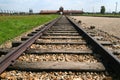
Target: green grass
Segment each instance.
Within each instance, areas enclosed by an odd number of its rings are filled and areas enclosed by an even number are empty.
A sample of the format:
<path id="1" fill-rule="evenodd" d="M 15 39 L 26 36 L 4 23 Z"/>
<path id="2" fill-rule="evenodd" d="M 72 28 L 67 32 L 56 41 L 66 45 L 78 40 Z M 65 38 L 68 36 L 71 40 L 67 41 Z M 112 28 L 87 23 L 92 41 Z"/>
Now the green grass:
<path id="1" fill-rule="evenodd" d="M 109 17 L 120 18 L 120 14 L 82 14 L 79 16 L 87 16 L 100 17 Z"/>
<path id="2" fill-rule="evenodd" d="M 51 20 L 56 18 L 57 17 L 59 16 L 57 15 L 30 15 L 26 16 L 0 16 L 0 44 L 1 44 L 8 40 L 12 39 L 17 36 L 18 36 L 23 33 L 37 26 L 45 23 Z"/>

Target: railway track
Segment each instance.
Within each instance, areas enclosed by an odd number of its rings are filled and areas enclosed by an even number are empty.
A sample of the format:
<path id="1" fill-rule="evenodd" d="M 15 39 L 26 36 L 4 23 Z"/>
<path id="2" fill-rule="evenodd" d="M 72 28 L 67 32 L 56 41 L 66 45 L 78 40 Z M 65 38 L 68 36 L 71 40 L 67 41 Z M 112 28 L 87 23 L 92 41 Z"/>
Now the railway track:
<path id="1" fill-rule="evenodd" d="M 114 74 L 116 78 L 117 77 L 119 76 L 120 68 L 120 61 L 112 52 L 107 50 L 105 47 L 113 45 L 110 41 L 102 40 L 102 37 L 97 35 L 94 33 L 83 29 L 79 27 L 80 26 L 69 17 L 62 16 L 61 18 L 56 19 L 53 21 L 47 24 L 43 27 L 33 32 L 32 32 L 25 37 L 21 37 L 21 41 L 13 42 L 12 44 L 12 48 L 10 49 L 1 49 L 0 51 L 1 55 L 0 62 L 0 69 L 1 79 L 6 78 L 5 75 L 7 76 L 9 73 L 9 76 L 11 72 L 13 76 L 15 75 L 19 76 L 21 80 L 24 73 L 26 73 L 26 75 L 30 74 L 34 74 L 32 79 L 34 79 L 35 75 L 38 75 L 38 79 L 52 79 L 56 80 L 61 79 L 72 80 L 70 79 L 79 80 L 88 80 L 86 79 L 93 80 L 103 80 L 101 79 L 107 80 L 112 79 Z M 44 77 L 40 77 L 44 75 L 46 77 L 42 78 Z M 24 79 L 29 79 L 28 77 Z M 21 71 L 21 74 L 18 72 Z M 22 75 L 21 76 L 21 77 L 18 75 Z M 14 78 L 17 79 L 19 79 L 18 78 Z"/>

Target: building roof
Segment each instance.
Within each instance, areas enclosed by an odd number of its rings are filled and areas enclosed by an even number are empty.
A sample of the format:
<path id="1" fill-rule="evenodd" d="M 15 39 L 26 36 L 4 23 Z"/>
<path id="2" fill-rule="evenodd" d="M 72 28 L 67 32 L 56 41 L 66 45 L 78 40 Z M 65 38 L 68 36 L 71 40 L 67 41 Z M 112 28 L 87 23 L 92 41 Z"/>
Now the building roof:
<path id="1" fill-rule="evenodd" d="M 65 10 L 62 12 L 67 13 L 83 13 L 83 11 L 79 10 Z"/>
<path id="2" fill-rule="evenodd" d="M 79 10 L 64 10 L 64 8 L 62 7 L 60 7 L 59 10 L 42 10 L 41 9 L 40 14 L 55 14 L 61 12 L 63 12 L 63 14 L 71 14 L 69 13 L 78 14 L 83 13 L 83 11 Z"/>
<path id="3" fill-rule="evenodd" d="M 50 13 L 52 14 L 53 13 L 57 13 L 59 11 L 57 10 L 41 10 L 40 13 L 47 13 L 45 14 Z"/>

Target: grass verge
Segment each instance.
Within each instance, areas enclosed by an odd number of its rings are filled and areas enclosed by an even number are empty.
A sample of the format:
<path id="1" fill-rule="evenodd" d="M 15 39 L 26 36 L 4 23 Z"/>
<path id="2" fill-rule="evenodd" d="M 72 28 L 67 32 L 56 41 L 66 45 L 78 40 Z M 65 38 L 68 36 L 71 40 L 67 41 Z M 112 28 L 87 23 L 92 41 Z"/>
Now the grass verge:
<path id="1" fill-rule="evenodd" d="M 32 29 L 33 28 L 37 26 L 45 23 L 51 20 L 56 18 L 57 17 L 59 16 L 57 15 L 29 15 L 27 16 L 0 16 L 0 44 L 1 44 L 8 40 L 12 39 L 17 36 L 27 31 Z"/>

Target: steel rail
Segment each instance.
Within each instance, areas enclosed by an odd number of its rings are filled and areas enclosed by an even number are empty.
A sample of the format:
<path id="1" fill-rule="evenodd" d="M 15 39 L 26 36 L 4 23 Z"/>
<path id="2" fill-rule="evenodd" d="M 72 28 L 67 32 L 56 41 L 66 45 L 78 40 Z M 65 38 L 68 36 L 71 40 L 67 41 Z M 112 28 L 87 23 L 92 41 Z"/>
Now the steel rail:
<path id="1" fill-rule="evenodd" d="M 108 67 L 105 69 L 108 69 L 108 71 L 114 71 L 115 73 L 119 73 L 120 71 L 120 60 L 114 55 L 113 54 L 111 51 L 109 51 L 102 46 L 98 41 L 93 38 L 88 34 L 87 33 L 87 32 L 82 29 L 79 24 L 74 21 L 69 17 L 66 18 L 74 25 L 74 26 L 79 33 L 82 34 L 83 38 L 85 39 L 87 43 L 91 45 L 92 47 L 93 52 L 96 53 L 100 54 L 102 57 L 101 56 L 102 60 L 102 61 L 105 67 Z"/>
<path id="2" fill-rule="evenodd" d="M 23 43 L 17 47 L 16 48 L 16 49 L 10 52 L 3 57 L 0 61 L 0 74 L 9 66 L 15 63 L 15 61 L 25 50 L 35 42 L 35 40 L 39 38 L 43 33 L 44 32 L 57 22 L 61 17 L 57 18 L 54 20 L 48 23 L 38 32 L 33 36 L 31 37 Z"/>

